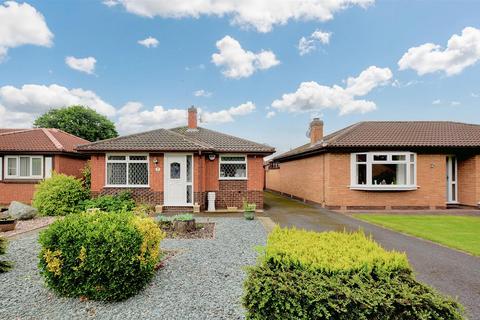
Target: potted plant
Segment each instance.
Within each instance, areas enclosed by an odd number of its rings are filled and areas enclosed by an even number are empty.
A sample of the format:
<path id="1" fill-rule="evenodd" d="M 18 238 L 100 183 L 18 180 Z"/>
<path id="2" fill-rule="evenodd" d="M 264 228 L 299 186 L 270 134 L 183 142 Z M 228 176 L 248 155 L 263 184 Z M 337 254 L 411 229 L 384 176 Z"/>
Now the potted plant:
<path id="1" fill-rule="evenodd" d="M 14 230 L 16 226 L 17 222 L 17 221 L 9 216 L 4 217 L 0 218 L 0 232 L 5 232 Z"/>
<path id="2" fill-rule="evenodd" d="M 244 216 L 246 220 L 253 220 L 255 215 L 256 205 L 255 203 L 248 203 L 246 200 L 245 202 L 244 200 L 243 205 Z"/>

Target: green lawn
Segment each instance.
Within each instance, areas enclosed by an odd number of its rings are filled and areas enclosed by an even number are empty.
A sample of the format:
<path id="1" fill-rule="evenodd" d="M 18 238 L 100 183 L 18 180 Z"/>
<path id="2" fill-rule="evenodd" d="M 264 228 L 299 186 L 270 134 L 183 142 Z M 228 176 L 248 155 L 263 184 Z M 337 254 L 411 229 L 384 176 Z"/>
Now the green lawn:
<path id="1" fill-rule="evenodd" d="M 433 241 L 447 246 L 465 251 L 475 255 L 480 256 L 480 217 L 468 216 L 429 215 L 416 215 L 360 214 L 353 215 L 362 220 L 376 224 L 398 231 Z"/>

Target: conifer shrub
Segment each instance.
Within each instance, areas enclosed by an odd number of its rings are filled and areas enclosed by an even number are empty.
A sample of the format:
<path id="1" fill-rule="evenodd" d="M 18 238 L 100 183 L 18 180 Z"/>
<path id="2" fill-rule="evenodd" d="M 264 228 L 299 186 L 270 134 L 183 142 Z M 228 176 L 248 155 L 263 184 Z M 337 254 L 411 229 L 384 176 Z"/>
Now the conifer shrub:
<path id="1" fill-rule="evenodd" d="M 99 211 L 85 213 L 73 214 L 55 222 L 40 235 L 39 241 L 42 247 L 39 256 L 39 268 L 48 286 L 61 296 L 74 297 L 86 297 L 93 300 L 118 301 L 133 296 L 145 287 L 153 277 L 160 253 L 160 242 L 165 236 L 152 219 L 138 216 L 131 213 L 123 212 L 106 213 Z"/>
<path id="2" fill-rule="evenodd" d="M 454 300 L 444 297 L 431 288 L 416 281 L 405 254 L 386 250 L 362 233 L 330 232 L 319 233 L 293 229 L 283 229 L 276 227 L 270 235 L 256 265 L 248 268 L 243 301 L 249 319 L 375 319 L 462 319 L 463 308 Z"/>

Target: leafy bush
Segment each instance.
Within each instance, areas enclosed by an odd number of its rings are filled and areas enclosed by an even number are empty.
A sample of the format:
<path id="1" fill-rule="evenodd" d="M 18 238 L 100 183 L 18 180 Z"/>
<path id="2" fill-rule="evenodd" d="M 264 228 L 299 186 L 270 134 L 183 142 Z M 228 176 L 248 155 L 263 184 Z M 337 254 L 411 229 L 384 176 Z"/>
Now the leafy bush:
<path id="1" fill-rule="evenodd" d="M 86 165 L 85 166 L 82 170 L 82 173 L 84 186 L 86 190 L 90 190 L 91 188 L 91 162 L 92 161 L 88 160 Z"/>
<path id="2" fill-rule="evenodd" d="M 47 285 L 60 295 L 74 297 L 84 296 L 90 299 L 113 301 L 122 300 L 134 295 L 147 285 L 155 273 L 155 266 L 159 259 L 160 249 L 160 242 L 165 236 L 151 218 L 143 218 L 127 212 L 109 213 L 94 211 L 94 212 L 75 214 L 53 223 L 48 229 L 41 233 L 39 241 L 42 247 L 39 257 L 39 267 Z"/>
<path id="3" fill-rule="evenodd" d="M 10 270 L 11 268 L 11 263 L 9 262 L 0 260 L 0 273 L 4 273 Z M 6 253 L 7 241 L 5 238 L 0 237 L 0 255 L 4 255 Z"/>
<path id="4" fill-rule="evenodd" d="M 248 269 L 248 277 L 244 284 L 246 293 L 243 299 L 248 319 L 406 319 L 462 319 L 462 308 L 457 302 L 443 297 L 432 289 L 416 281 L 405 255 L 395 252 L 387 252 L 362 233 L 343 233 L 333 232 L 319 233 L 289 229 L 281 229 L 277 227 L 271 234 L 257 265 Z"/>
<path id="5" fill-rule="evenodd" d="M 132 197 L 132 195 L 129 191 L 125 191 L 115 195 L 105 195 L 83 201 L 80 207 L 84 210 L 93 208 L 97 208 L 105 212 L 110 212 L 131 211 L 135 208 L 136 204 Z"/>
<path id="6" fill-rule="evenodd" d="M 37 186 L 33 201 L 33 206 L 37 208 L 40 214 L 50 216 L 66 215 L 78 211 L 78 204 L 83 200 L 87 198 L 88 194 L 82 185 L 82 181 L 72 176 L 54 173 L 51 178 L 46 179 Z"/>
<path id="7" fill-rule="evenodd" d="M 157 221 L 161 223 L 171 222 L 176 221 L 189 221 L 194 219 L 194 218 L 193 214 L 189 213 L 185 213 L 183 214 L 178 214 L 173 216 L 169 216 L 161 215 L 157 216 Z"/>

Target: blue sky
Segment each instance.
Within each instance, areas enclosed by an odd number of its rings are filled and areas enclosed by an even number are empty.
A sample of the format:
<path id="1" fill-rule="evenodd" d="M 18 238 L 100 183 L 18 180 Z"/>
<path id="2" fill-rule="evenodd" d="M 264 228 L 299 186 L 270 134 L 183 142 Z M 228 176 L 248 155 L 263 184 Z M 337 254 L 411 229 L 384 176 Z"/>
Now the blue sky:
<path id="1" fill-rule="evenodd" d="M 77 102 L 87 104 L 114 120 L 122 134 L 160 127 L 170 127 L 184 123 L 184 111 L 190 104 L 201 108 L 203 126 L 269 144 L 282 152 L 306 142 L 306 127 L 313 116 L 323 117 L 327 134 L 357 121 L 374 120 L 449 120 L 480 123 L 480 19 L 480 1 L 399 1 L 339 0 L 326 9 L 320 0 L 303 12 L 299 5 L 280 7 L 273 1 L 266 0 L 260 9 L 257 1 L 247 1 L 239 9 L 229 0 L 220 0 L 226 9 L 200 5 L 196 7 L 182 6 L 185 1 L 111 0 L 105 3 L 101 1 L 30 1 L 26 3 L 0 2 L 0 126 L 29 127 L 36 116 L 49 108 Z M 150 37 L 159 43 L 149 47 L 137 43 Z M 299 46 L 302 36 L 309 50 L 302 55 Z M 194 96 L 198 90 L 203 90 L 204 96 Z M 72 57 L 71 66 L 66 63 L 66 57 Z"/>

